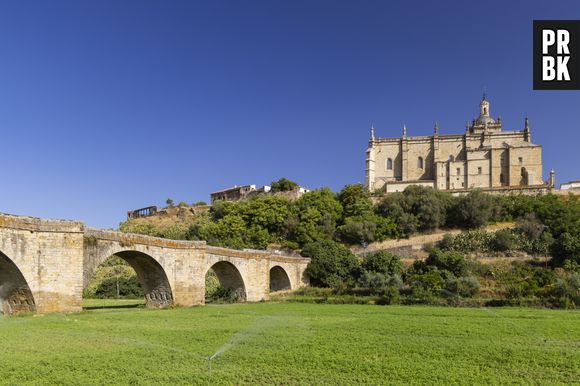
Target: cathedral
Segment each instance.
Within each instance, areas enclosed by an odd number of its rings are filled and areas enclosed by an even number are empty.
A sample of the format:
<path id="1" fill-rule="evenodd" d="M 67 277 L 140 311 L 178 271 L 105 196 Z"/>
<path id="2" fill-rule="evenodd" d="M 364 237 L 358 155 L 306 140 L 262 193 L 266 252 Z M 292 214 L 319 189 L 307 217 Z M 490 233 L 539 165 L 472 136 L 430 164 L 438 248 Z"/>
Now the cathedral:
<path id="1" fill-rule="evenodd" d="M 554 173 L 550 172 L 550 180 L 545 183 L 542 179 L 542 146 L 532 143 L 531 134 L 527 116 L 522 130 L 512 131 L 503 131 L 501 117 L 494 119 L 490 114 L 490 104 L 485 95 L 480 103 L 479 117 L 471 122 L 467 122 L 464 134 L 439 135 L 437 123 L 432 136 L 407 136 L 407 130 L 404 126 L 402 136 L 398 138 L 375 138 L 374 127 L 371 127 L 369 144 L 366 154 L 366 186 L 372 192 L 395 192 L 404 190 L 408 185 L 420 185 L 457 193 L 477 188 L 493 192 L 511 191 L 515 190 L 524 191 L 541 190 L 553 187 Z"/>

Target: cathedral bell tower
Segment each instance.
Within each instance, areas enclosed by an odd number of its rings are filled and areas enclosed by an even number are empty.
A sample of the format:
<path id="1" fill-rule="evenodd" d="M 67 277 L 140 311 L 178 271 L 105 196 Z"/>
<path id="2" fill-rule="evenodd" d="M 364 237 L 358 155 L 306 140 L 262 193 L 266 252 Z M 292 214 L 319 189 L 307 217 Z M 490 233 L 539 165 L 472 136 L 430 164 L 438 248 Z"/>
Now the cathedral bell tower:
<path id="1" fill-rule="evenodd" d="M 473 120 L 471 126 L 467 129 L 468 133 L 473 134 L 491 133 L 496 132 L 500 132 L 502 127 L 501 119 L 496 120 L 491 117 L 490 112 L 490 103 L 486 96 L 485 92 L 480 103 L 480 108 L 479 117 Z"/>

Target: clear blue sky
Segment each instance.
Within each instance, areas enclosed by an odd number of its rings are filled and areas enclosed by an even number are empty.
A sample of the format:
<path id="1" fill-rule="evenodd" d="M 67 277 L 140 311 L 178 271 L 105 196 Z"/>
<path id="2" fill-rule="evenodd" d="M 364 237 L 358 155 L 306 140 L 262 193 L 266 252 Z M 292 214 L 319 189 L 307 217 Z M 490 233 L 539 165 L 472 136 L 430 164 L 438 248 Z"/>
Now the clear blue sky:
<path id="1" fill-rule="evenodd" d="M 505 129 L 522 129 L 525 113 L 529 114 L 533 142 L 543 145 L 544 178 L 553 167 L 559 182 L 580 178 L 579 131 L 580 91 L 532 91 L 532 19 L 580 19 L 580 2 L 534 1 L 273 1 L 98 1 L 0 1 L 0 131 L 1 135 L 0 212 L 42 217 L 78 219 L 99 227 L 116 227 L 129 209 L 164 203 L 167 197 L 188 202 L 209 199 L 209 192 L 237 184 L 264 184 L 283 176 L 312 188 L 328 186 L 337 191 L 345 184 L 364 181 L 364 156 L 371 120 L 380 137 L 399 136 L 404 122 L 410 135 L 429 135 L 436 120 L 442 133 L 463 133 L 465 121 L 475 117 L 484 85 L 487 89 L 492 115 L 502 114 Z"/>

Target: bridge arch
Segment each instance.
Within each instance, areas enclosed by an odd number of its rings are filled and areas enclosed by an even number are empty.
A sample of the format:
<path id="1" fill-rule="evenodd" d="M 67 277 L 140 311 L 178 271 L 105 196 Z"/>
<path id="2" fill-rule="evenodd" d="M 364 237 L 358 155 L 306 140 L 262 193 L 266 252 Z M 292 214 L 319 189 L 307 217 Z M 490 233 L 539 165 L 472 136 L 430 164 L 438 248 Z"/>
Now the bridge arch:
<path id="1" fill-rule="evenodd" d="M 10 258 L 0 251 L 0 314 L 14 314 L 24 312 L 33 312 L 37 310 L 32 292 L 27 282 L 19 268 Z"/>
<path id="2" fill-rule="evenodd" d="M 84 287 L 88 286 L 88 280 L 92 275 L 98 266 L 109 257 L 114 255 L 119 257 L 128 263 L 136 273 L 145 296 L 146 308 L 162 308 L 173 304 L 173 295 L 169 281 L 165 271 L 161 264 L 153 257 L 147 253 L 135 250 L 127 249 L 114 252 L 110 250 L 101 254 L 97 260 L 92 262 L 90 270 L 85 272 L 85 280 Z"/>
<path id="3" fill-rule="evenodd" d="M 271 292 L 274 291 L 291 290 L 291 284 L 290 279 L 285 269 L 278 265 L 274 265 L 270 270 L 269 274 L 270 280 L 269 287 Z"/>
<path id="4" fill-rule="evenodd" d="M 206 276 L 209 269 L 214 272 L 218 279 L 221 287 L 226 288 L 233 291 L 239 301 L 246 301 L 247 297 L 246 286 L 239 270 L 235 265 L 228 261 L 223 260 L 215 263 L 206 271 Z"/>

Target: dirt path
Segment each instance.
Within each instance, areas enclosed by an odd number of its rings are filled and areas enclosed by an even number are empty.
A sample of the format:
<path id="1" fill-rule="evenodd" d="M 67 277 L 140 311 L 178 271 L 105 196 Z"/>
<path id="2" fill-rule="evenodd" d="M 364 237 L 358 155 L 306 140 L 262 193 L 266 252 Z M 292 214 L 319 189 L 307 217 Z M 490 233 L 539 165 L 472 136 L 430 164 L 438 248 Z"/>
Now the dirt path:
<path id="1" fill-rule="evenodd" d="M 450 234 L 454 235 L 459 233 L 463 230 L 457 229 L 453 229 L 449 230 L 440 230 L 433 233 L 414 236 L 407 239 L 393 239 L 369 244 L 366 250 L 367 253 L 379 250 L 403 248 L 410 248 L 420 250 L 425 244 L 434 244 L 442 240 L 446 234 Z M 496 231 L 502 229 L 511 228 L 516 225 L 512 222 L 507 222 L 503 223 L 499 223 L 490 225 L 484 228 L 488 231 Z M 359 255 L 364 254 L 364 248 L 359 245 L 350 248 L 353 253 Z"/>

